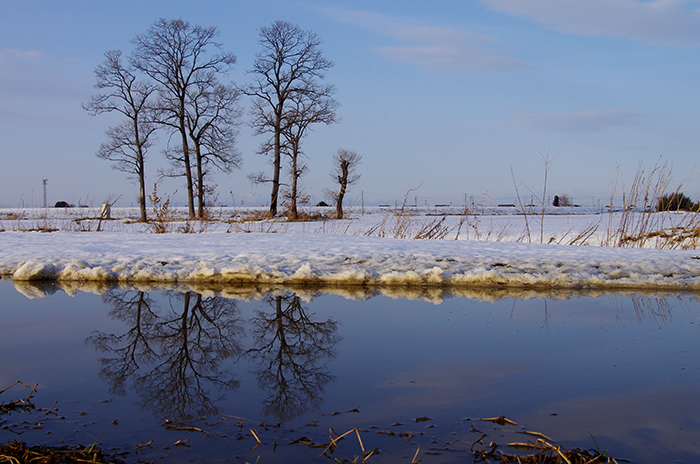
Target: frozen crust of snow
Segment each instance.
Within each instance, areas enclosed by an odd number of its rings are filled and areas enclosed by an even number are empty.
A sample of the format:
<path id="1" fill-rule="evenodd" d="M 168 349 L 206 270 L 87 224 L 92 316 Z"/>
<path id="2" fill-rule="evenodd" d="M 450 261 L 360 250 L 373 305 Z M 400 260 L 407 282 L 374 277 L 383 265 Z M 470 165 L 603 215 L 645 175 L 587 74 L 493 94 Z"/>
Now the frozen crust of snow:
<path id="1" fill-rule="evenodd" d="M 125 282 L 307 284 L 341 285 L 448 287 L 499 286 L 543 288 L 700 289 L 700 260 L 696 251 L 640 249 L 452 240 L 418 240 L 303 233 L 157 234 L 116 232 L 80 233 L 2 232 L 0 236 L 0 273 L 17 281 L 43 280 Z"/>

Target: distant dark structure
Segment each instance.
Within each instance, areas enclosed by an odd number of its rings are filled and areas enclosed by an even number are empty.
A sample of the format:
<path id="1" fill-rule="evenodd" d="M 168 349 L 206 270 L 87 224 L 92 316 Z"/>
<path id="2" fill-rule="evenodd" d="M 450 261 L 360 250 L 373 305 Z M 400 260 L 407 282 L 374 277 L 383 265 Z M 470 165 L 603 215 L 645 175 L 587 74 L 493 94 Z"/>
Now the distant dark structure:
<path id="1" fill-rule="evenodd" d="M 72 206 L 68 203 L 64 201 L 59 201 L 55 203 L 55 208 L 67 208 Z"/>
<path id="2" fill-rule="evenodd" d="M 555 195 L 553 201 L 553 206 L 555 207 L 559 207 L 560 205 L 560 199 L 558 195 Z"/>

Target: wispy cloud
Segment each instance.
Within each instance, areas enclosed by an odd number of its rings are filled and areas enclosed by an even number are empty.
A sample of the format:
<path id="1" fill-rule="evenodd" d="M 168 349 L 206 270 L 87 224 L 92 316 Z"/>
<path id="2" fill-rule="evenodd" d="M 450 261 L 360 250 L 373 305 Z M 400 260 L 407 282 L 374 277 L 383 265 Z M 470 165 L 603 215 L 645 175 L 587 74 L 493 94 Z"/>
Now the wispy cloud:
<path id="1" fill-rule="evenodd" d="M 377 47 L 376 50 L 392 60 L 444 71 L 473 70 L 498 70 L 529 67 L 528 63 L 508 57 L 499 47 L 503 45 L 495 38 L 450 27 L 417 25 L 391 16 L 361 11 L 332 9 L 327 11 L 338 21 L 357 25 L 378 34 L 394 39 L 399 44 Z"/>
<path id="2" fill-rule="evenodd" d="M 10 63 L 18 61 L 34 61 L 38 60 L 41 56 L 41 51 L 22 51 L 15 49 L 5 49 L 0 51 L 0 64 L 4 65 L 8 65 Z"/>
<path id="3" fill-rule="evenodd" d="M 516 126 L 530 130 L 557 132 L 597 132 L 610 127 L 626 125 L 630 124 L 640 113 L 628 110 L 610 109 L 593 109 L 573 112 L 562 112 L 540 113 L 529 111 L 523 111 L 511 119 Z"/>
<path id="4" fill-rule="evenodd" d="M 498 11 L 529 19 L 548 28 L 565 33 L 585 36 L 625 38 L 656 44 L 700 44 L 700 2 L 696 0 L 656 0 L 650 1 L 620 0 L 479 0 L 483 3 Z"/>
<path id="5" fill-rule="evenodd" d="M 22 51 L 15 49 L 0 49 L 0 77 L 4 77 L 16 75 L 20 75 L 25 68 L 34 66 L 41 58 L 41 52 L 37 51 Z"/>
<path id="6" fill-rule="evenodd" d="M 0 94 L 15 96 L 21 95 L 42 98 L 48 97 L 55 98 L 65 97 L 72 98 L 82 98 L 85 94 L 85 89 L 90 87 L 81 88 L 84 82 L 76 81 L 74 77 L 70 77 L 71 65 L 66 63 L 57 63 L 55 59 L 47 58 L 41 51 L 23 51 L 15 49 L 2 49 L 0 53 Z"/>

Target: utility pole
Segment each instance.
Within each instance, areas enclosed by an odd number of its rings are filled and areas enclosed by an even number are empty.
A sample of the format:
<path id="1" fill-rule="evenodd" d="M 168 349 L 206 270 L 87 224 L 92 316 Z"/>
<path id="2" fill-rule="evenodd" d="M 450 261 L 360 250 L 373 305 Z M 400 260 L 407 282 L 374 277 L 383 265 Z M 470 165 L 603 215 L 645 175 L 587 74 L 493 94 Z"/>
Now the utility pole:
<path id="1" fill-rule="evenodd" d="M 43 207 L 46 208 L 47 206 L 47 185 L 48 179 L 42 179 L 43 187 Z"/>

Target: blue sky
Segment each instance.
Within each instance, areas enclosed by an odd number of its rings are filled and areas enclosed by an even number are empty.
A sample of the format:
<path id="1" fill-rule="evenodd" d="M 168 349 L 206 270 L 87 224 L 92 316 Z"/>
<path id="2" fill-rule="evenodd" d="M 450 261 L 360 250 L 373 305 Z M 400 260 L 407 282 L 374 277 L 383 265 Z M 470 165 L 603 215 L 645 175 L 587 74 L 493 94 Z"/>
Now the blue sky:
<path id="1" fill-rule="evenodd" d="M 61 200 L 92 205 L 122 194 L 120 205 L 136 204 L 137 187 L 123 174 L 93 155 L 105 139 L 104 130 L 120 120 L 110 115 L 91 118 L 80 106 L 94 93 L 94 70 L 109 49 L 131 50 L 131 40 L 159 18 L 182 18 L 194 24 L 219 27 L 222 46 L 239 57 L 230 80 L 244 85 L 258 49 L 258 28 L 281 18 L 320 35 L 325 56 L 335 62 L 326 79 L 337 87 L 340 123 L 316 128 L 304 142 L 309 171 L 301 180 L 315 203 L 323 199 L 323 189 L 334 187 L 329 176 L 331 155 L 340 147 L 362 154 L 361 179 L 346 198 L 357 205 L 362 191 L 366 204 L 401 202 L 409 188 L 411 202 L 462 204 L 466 195 L 489 204 L 515 201 L 511 167 L 523 193 L 542 191 L 545 155 L 552 159 L 547 186 L 550 195 L 566 193 L 582 205 L 606 200 L 617 169 L 628 186 L 639 163 L 667 162 L 673 166 L 673 187 L 683 183 L 692 198 L 700 195 L 700 174 L 696 173 L 700 141 L 700 2 L 684 0 L 562 0 L 320 1 L 312 0 L 258 1 L 14 1 L 0 0 L 0 156 L 3 174 L 0 186 L 0 206 L 42 205 L 42 179 L 48 178 L 49 204 Z M 267 204 L 270 188 L 250 185 L 246 174 L 269 169 L 269 160 L 255 153 L 262 140 L 244 124 L 237 144 L 244 158 L 241 171 L 216 177 L 220 203 Z M 152 148 L 147 161 L 147 184 L 158 181 L 157 170 L 165 165 L 159 147 Z M 182 203 L 184 187 L 179 180 L 161 182 L 158 189 Z"/>

